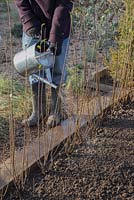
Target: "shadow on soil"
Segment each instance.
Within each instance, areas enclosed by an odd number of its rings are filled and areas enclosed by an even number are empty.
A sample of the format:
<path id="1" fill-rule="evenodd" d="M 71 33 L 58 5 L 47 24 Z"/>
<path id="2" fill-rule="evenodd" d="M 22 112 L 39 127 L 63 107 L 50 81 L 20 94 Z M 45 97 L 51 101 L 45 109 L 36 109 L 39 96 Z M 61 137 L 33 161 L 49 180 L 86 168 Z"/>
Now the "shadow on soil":
<path id="1" fill-rule="evenodd" d="M 5 142 L 9 140 L 9 123 L 8 119 L 1 117 L 0 118 L 0 146 L 3 145 L 4 140 Z"/>
<path id="2" fill-rule="evenodd" d="M 132 129 L 134 129 L 134 120 L 124 119 L 113 119 L 112 118 L 111 123 L 105 123 L 104 121 L 103 126 L 103 127 L 112 128 L 116 128 L 129 129 L 127 128 Z"/>

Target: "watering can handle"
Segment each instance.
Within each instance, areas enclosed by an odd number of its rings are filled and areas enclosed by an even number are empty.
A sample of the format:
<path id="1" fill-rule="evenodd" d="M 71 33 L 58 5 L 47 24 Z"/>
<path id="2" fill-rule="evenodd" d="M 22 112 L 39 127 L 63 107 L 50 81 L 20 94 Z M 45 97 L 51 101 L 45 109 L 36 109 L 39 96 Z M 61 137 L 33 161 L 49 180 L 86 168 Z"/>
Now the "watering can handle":
<path id="1" fill-rule="evenodd" d="M 36 59 L 40 58 L 44 56 L 46 56 L 50 54 L 53 55 L 53 53 L 49 51 L 48 52 L 44 52 L 39 55 L 35 56 Z"/>

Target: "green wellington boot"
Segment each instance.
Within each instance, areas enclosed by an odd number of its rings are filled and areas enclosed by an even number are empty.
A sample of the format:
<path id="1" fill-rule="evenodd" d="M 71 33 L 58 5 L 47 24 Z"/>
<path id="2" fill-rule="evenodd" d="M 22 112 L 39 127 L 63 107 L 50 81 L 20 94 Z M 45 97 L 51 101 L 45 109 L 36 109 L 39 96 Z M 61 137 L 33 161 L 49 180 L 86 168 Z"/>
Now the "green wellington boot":
<path id="1" fill-rule="evenodd" d="M 49 116 L 47 121 L 46 124 L 47 127 L 50 128 L 54 127 L 60 124 L 61 120 L 61 97 L 59 95 L 59 88 L 57 89 L 51 88 L 51 93 L 52 91 L 51 96 L 51 109 L 50 116 Z"/>
<path id="2" fill-rule="evenodd" d="M 46 116 L 46 97 L 45 88 L 45 84 L 41 83 L 34 83 L 32 86 L 32 94 L 33 92 L 32 104 L 33 110 L 31 116 L 29 118 L 22 121 L 22 125 L 27 124 L 29 127 L 38 126 L 39 122 Z"/>

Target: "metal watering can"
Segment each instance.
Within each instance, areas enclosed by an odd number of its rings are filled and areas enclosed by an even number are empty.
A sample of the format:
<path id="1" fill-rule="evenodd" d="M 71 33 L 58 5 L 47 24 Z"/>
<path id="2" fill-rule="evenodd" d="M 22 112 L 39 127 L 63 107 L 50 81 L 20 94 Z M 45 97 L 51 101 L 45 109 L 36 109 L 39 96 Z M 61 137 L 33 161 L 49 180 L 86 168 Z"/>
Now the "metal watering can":
<path id="1" fill-rule="evenodd" d="M 51 69 L 54 65 L 54 56 L 52 52 L 48 51 L 44 52 L 40 52 L 36 49 L 38 49 L 39 42 L 37 42 L 37 43 L 20 52 L 15 55 L 13 60 L 15 69 L 16 69 L 19 74 L 26 77 L 27 76 L 32 75 L 32 77 L 45 83 L 56 89 L 58 87 L 52 83 Z M 42 70 L 45 72 L 46 76 L 46 78 L 43 78 L 36 74 L 34 74 L 40 70 Z"/>

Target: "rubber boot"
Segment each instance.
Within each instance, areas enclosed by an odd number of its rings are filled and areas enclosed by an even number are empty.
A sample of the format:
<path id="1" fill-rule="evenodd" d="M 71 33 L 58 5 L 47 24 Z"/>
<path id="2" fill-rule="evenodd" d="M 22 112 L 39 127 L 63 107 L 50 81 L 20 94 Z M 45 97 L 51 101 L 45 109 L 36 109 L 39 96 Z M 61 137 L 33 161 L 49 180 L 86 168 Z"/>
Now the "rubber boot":
<path id="1" fill-rule="evenodd" d="M 54 127 L 60 124 L 61 120 L 61 99 L 59 95 L 59 88 L 56 89 L 52 88 L 51 89 L 51 109 L 50 116 L 49 116 L 47 121 L 46 124 L 47 127 L 50 128 Z"/>
<path id="2" fill-rule="evenodd" d="M 38 82 L 40 83 L 36 83 L 32 84 L 32 92 L 33 96 L 32 103 L 33 110 L 31 116 L 29 118 L 22 121 L 22 125 L 27 124 L 29 127 L 38 126 L 40 121 L 45 117 L 46 113 L 46 97 L 45 88 L 45 84 Z"/>

